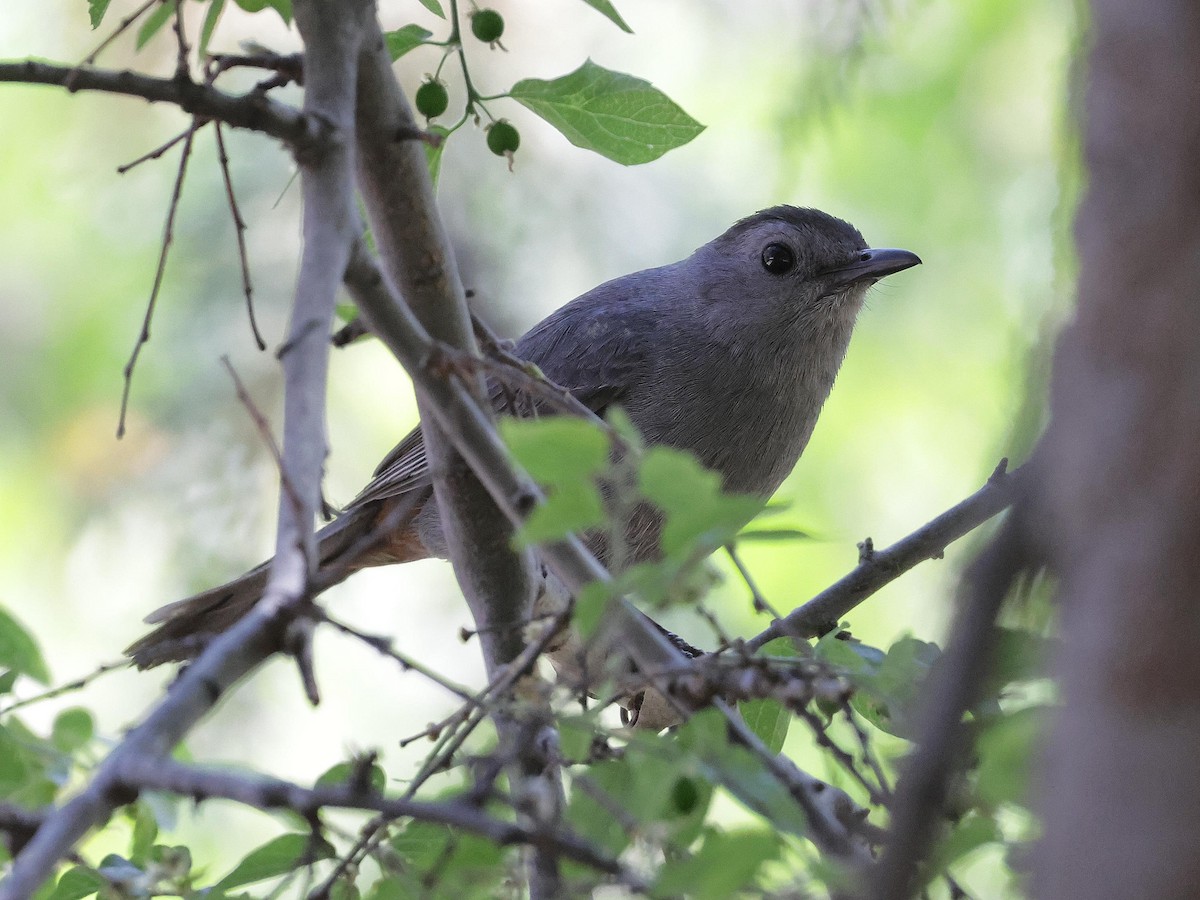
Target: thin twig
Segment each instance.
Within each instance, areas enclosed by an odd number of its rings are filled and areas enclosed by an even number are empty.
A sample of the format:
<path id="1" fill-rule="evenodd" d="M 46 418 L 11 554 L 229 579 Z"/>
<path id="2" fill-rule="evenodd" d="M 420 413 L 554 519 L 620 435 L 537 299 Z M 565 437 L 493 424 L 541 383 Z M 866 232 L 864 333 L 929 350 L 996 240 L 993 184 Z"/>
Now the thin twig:
<path id="1" fill-rule="evenodd" d="M 209 54 L 205 77 L 211 82 L 225 72 L 234 68 L 241 67 L 266 69 L 297 83 L 303 85 L 303 57 L 300 53 L 284 55 L 265 51 L 253 54 L 227 54 L 221 53 Z"/>
<path id="2" fill-rule="evenodd" d="M 188 58 L 190 51 L 187 41 L 185 32 L 183 12 L 184 5 L 183 0 L 174 0 L 175 10 L 172 23 L 177 43 L 177 58 L 175 78 L 182 81 L 190 81 L 190 74 Z"/>
<path id="3" fill-rule="evenodd" d="M 219 163 L 222 174 L 232 220 L 234 225 L 248 318 L 254 340 L 259 350 L 265 350 L 266 346 L 257 324 L 252 296 L 252 287 L 245 238 L 246 224 L 241 215 L 236 199 L 229 166 L 229 159 L 227 154 L 220 122 L 215 122 L 214 127 Z"/>
<path id="4" fill-rule="evenodd" d="M 769 602 L 759 589 L 749 570 L 742 561 L 736 547 L 736 542 L 731 542 L 725 545 L 726 552 L 745 583 L 751 592 L 754 612 L 768 613 L 775 619 L 781 618 L 780 614 Z"/>
<path id="5" fill-rule="evenodd" d="M 184 139 L 179 166 L 170 201 L 155 277 L 139 334 L 129 359 L 123 371 L 124 379 L 117 432 L 118 439 L 124 436 L 133 372 L 142 348 L 150 340 L 150 326 L 161 287 L 167 259 L 174 234 L 174 224 L 180 200 L 184 179 L 194 140 L 194 135 L 200 120 L 194 120 Z"/>
<path id="6" fill-rule="evenodd" d="M 476 698 L 468 689 L 450 680 L 416 660 L 395 650 L 391 638 L 379 635 L 371 635 L 333 618 L 326 612 L 322 610 L 313 612 L 322 621 L 328 624 L 338 631 L 359 640 L 378 652 L 399 664 L 403 670 L 414 671 L 448 691 L 469 703 L 474 703 Z"/>
<path id="7" fill-rule="evenodd" d="M 189 127 L 163 144 L 135 159 L 128 163 L 118 166 L 116 170 L 118 174 L 124 174 L 141 164 L 159 158 L 178 143 L 186 139 L 205 123 L 201 122 L 193 122 Z"/>
<path id="8" fill-rule="evenodd" d="M 121 660 L 102 664 L 90 673 L 72 681 L 55 687 L 36 695 L 16 701 L 0 711 L 0 718 L 19 709 L 73 692 L 84 688 L 97 678 L 109 672 L 130 667 L 131 663 L 127 658 Z"/>
<path id="9" fill-rule="evenodd" d="M 223 355 L 220 360 L 229 373 L 234 383 L 237 397 L 250 416 L 264 444 L 270 453 L 279 473 L 283 489 L 290 503 L 297 512 L 302 508 L 302 500 L 284 467 L 283 458 L 279 445 L 264 414 L 258 409 L 228 357 Z"/>
<path id="10" fill-rule="evenodd" d="M 164 2 L 164 0 L 147 0 L 143 4 L 118 23 L 117 28 L 107 37 L 76 66 L 75 71 L 94 64 L 100 53 L 154 6 Z M 69 84 L 68 89 L 73 89 Z"/>

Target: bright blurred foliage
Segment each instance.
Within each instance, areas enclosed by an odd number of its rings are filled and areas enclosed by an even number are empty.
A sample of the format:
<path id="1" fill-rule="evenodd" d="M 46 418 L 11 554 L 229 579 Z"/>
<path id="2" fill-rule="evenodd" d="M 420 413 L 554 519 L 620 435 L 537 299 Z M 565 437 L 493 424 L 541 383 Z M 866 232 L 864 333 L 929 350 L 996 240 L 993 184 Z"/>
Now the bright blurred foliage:
<path id="1" fill-rule="evenodd" d="M 523 132 L 512 175 L 471 126 L 454 135 L 442 165 L 439 192 L 477 308 L 500 332 L 515 335 L 576 294 L 607 278 L 680 258 L 742 216 L 776 202 L 816 206 L 854 222 L 874 245 L 914 249 L 926 264 L 875 289 L 809 450 L 777 499 L 790 505 L 771 522 L 806 530 L 815 540 L 747 545 L 744 554 L 762 590 L 777 607 L 794 607 L 849 570 L 866 535 L 886 546 L 976 489 L 1003 455 L 1023 456 L 1040 422 L 1047 332 L 1066 315 L 1071 283 L 1069 228 L 1079 177 L 1073 142 L 1070 79 L 1079 26 L 1076 9 L 1062 0 L 929 0 L 623 4 L 632 37 L 580 5 L 499 2 L 508 54 L 473 48 L 473 76 L 491 94 L 526 76 L 557 77 L 586 59 L 649 79 L 708 127 L 694 142 L 644 167 L 625 169 L 574 147 L 510 100 L 494 105 Z M 57 684 L 118 656 L 150 609 L 237 573 L 268 551 L 275 499 L 273 467 L 219 359 L 227 354 L 264 411 L 278 423 L 279 371 L 272 354 L 254 350 L 244 311 L 232 228 L 210 130 L 198 135 L 153 328 L 134 375 L 127 437 L 115 440 L 123 374 L 152 281 L 179 150 L 118 176 L 114 169 L 170 138 L 186 125 L 179 112 L 126 98 L 0 83 L 0 602 L 36 633 Z M 309 710 L 288 667 L 278 662 L 229 700 L 188 742 L 198 757 L 263 766 L 282 776 L 310 779 L 357 747 L 378 747 L 397 760 L 396 741 L 448 711 L 452 697 L 408 675 L 400 688 L 392 668 L 329 636 L 317 646 L 325 702 Z M 372 631 L 396 634 L 399 648 L 469 684 L 482 679 L 476 649 L 456 637 L 468 618 L 446 565 L 425 562 L 403 570 L 365 573 L 331 595 L 334 613 Z M 297 266 L 299 200 L 290 157 L 266 138 L 227 131 L 262 327 L 271 350 L 280 343 Z M 383 349 L 370 341 L 333 354 L 328 495 L 335 504 L 351 498 L 381 455 L 416 422 L 408 381 Z M 970 540 L 876 595 L 850 617 L 855 635 L 885 648 L 903 634 L 939 641 Z M 0 58 L 81 59 L 96 43 L 83 0 L 7 0 L 0 22 Z M 97 682 L 85 697 L 109 736 L 134 721 L 168 676 L 119 673 Z M 232 51 L 246 37 L 283 51 L 298 45 L 275 16 L 226 13 L 211 48 Z M 708 601 L 732 633 L 753 634 L 766 624 L 722 559 L 723 582 Z M 170 74 L 175 50 L 166 33 L 135 57 L 124 40 L 99 62 Z M 257 834 L 256 814 L 215 809 L 192 850 L 208 853 L 218 820 L 228 835 Z M 402 58 L 397 70 L 410 90 L 438 63 L 438 51 L 423 47 Z M 384 25 L 439 24 L 414 2 L 383 4 Z M 715 642 L 701 618 L 674 612 L 666 624 L 703 647 Z M 982 897 L 1007 890 L 984 859 L 976 874 Z M 47 724 L 70 699 L 29 709 L 29 720 Z"/>

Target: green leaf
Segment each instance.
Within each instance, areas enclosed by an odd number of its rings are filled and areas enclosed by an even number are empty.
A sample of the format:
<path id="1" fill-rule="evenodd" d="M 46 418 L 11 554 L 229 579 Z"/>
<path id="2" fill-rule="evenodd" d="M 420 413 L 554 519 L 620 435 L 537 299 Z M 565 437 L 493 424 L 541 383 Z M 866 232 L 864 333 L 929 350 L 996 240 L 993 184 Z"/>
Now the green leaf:
<path id="1" fill-rule="evenodd" d="M 147 17 L 138 32 L 136 39 L 136 48 L 140 50 L 171 18 L 176 10 L 174 4 L 170 2 L 163 2 Z"/>
<path id="2" fill-rule="evenodd" d="M 388 842 L 392 848 L 399 853 L 408 865 L 417 870 L 424 869 L 434 864 L 453 835 L 453 831 L 445 825 L 414 820 Z"/>
<path id="3" fill-rule="evenodd" d="M 64 752 L 71 753 L 85 746 L 94 737 L 94 723 L 90 712 L 82 708 L 74 708 L 62 711 L 56 718 L 52 726 L 51 741 L 55 747 Z"/>
<path id="4" fill-rule="evenodd" d="M 130 860 L 135 864 L 144 866 L 149 856 L 151 850 L 158 835 L 158 824 L 153 809 L 146 803 L 140 800 L 127 810 L 133 819 L 133 825 L 129 853 Z"/>
<path id="5" fill-rule="evenodd" d="M 449 129 L 439 125 L 430 124 L 426 130 L 431 134 L 442 138 L 436 145 L 428 142 L 423 143 L 426 155 L 426 162 L 431 180 L 436 188 L 440 174 L 440 168 L 447 140 L 450 134 Z"/>
<path id="6" fill-rule="evenodd" d="M 768 698 L 739 703 L 739 711 L 747 725 L 775 755 L 781 751 L 790 727 L 792 716 L 791 712 L 778 701 Z M 780 638 L 772 641 L 763 647 L 759 655 L 791 658 L 797 656 L 794 642 L 789 638 Z"/>
<path id="7" fill-rule="evenodd" d="M 202 26 L 198 46 L 198 52 L 203 57 L 207 52 L 212 35 L 224 9 L 226 0 L 211 0 L 208 7 Z"/>
<path id="8" fill-rule="evenodd" d="M 988 818 L 971 813 L 956 823 L 953 830 L 933 853 L 926 871 L 929 881 L 945 871 L 959 859 L 983 845 L 1001 840 L 1002 836 L 995 822 Z"/>
<path id="9" fill-rule="evenodd" d="M 1044 732 L 1050 717 L 1051 708 L 1042 706 L 1026 708 L 1004 716 L 990 723 L 978 740 L 977 751 L 979 759 L 976 792 L 979 803 L 989 809 L 1006 802 L 1020 803 L 1025 799 L 1030 771 L 1030 762 L 1037 742 Z"/>
<path id="10" fill-rule="evenodd" d="M 219 890 L 226 890 L 288 873 L 303 863 L 334 857 L 336 850 L 326 841 L 311 834 L 290 833 L 281 835 L 252 851 L 228 874 L 214 886 Z"/>
<path id="11" fill-rule="evenodd" d="M 358 764 L 353 761 L 347 761 L 333 765 L 316 780 L 315 787 L 327 787 L 347 784 L 359 768 Z M 386 788 L 387 777 L 385 771 L 377 764 L 372 764 L 369 774 L 369 779 L 372 790 L 381 794 Z"/>
<path id="12" fill-rule="evenodd" d="M 634 32 L 623 19 L 609 0 L 582 0 L 588 5 L 597 10 L 624 31 L 631 34 Z"/>
<path id="13" fill-rule="evenodd" d="M 432 36 L 432 32 L 415 24 L 409 24 L 399 29 L 385 33 L 385 39 L 388 51 L 393 62 L 412 50 L 421 45 Z"/>
<path id="14" fill-rule="evenodd" d="M 588 59 L 577 71 L 554 80 L 524 79 L 513 86 L 509 95 L 557 128 L 572 144 L 596 152 L 618 163 L 631 165 L 649 162 L 693 139 L 704 129 L 664 94 L 645 80 L 605 69 Z"/>
<path id="15" fill-rule="evenodd" d="M 609 457 L 609 442 L 607 436 L 595 425 L 584 420 L 562 416 L 553 416 L 539 419 L 502 418 L 499 424 L 500 432 L 514 457 L 539 483 L 554 487 L 598 474 L 607 466 Z"/>
<path id="16" fill-rule="evenodd" d="M 292 16 L 291 0 L 235 0 L 236 5 L 245 11 L 251 13 L 256 13 L 268 8 L 275 9 L 286 24 L 290 24 Z"/>
<path id="17" fill-rule="evenodd" d="M 717 710 L 703 710 L 678 729 L 676 737 L 681 747 L 702 763 L 702 771 L 711 782 L 721 785 L 749 809 L 766 818 L 777 829 L 802 837 L 806 834 L 805 817 L 786 787 L 766 769 L 762 761 L 748 749 L 730 743 L 724 719 Z"/>
<path id="18" fill-rule="evenodd" d="M 0 668 L 6 668 L 28 676 L 43 684 L 49 684 L 50 673 L 35 641 L 28 632 L 4 607 L 0 607 Z"/>
<path id="19" fill-rule="evenodd" d="M 778 856 L 780 848 L 779 837 L 771 831 L 744 831 L 728 832 L 709 830 L 701 847 L 694 855 L 681 859 L 668 860 L 661 870 L 653 892 L 657 896 L 685 895 L 696 900 L 722 900 L 735 895 L 752 881 L 763 863 Z"/>
<path id="20" fill-rule="evenodd" d="M 566 417 L 548 417 L 543 419 L 519 420 L 510 418 L 501 420 L 501 432 L 516 459 L 547 491 L 547 501 L 534 510 L 522 527 L 520 537 L 525 543 L 536 543 L 561 537 L 570 532 L 603 524 L 605 512 L 594 476 L 606 467 L 609 457 L 608 437 L 592 423 Z"/>
<path id="21" fill-rule="evenodd" d="M 444 19 L 447 17 L 439 0 L 419 0 L 422 6 L 440 18 Z"/>
<path id="22" fill-rule="evenodd" d="M 657 446 L 647 451 L 639 468 L 639 484 L 644 495 L 661 508 L 666 515 L 662 538 L 663 551 L 669 556 L 706 555 L 729 541 L 733 536 L 761 507 L 761 499 L 746 495 L 724 494 L 719 475 L 702 467 L 691 455 L 672 448 Z"/>
<path id="23" fill-rule="evenodd" d="M 78 866 L 65 871 L 59 879 L 54 889 L 45 900 L 79 900 L 95 893 L 107 883 L 97 872 L 87 868 Z"/>
<path id="24" fill-rule="evenodd" d="M 737 534 L 736 539 L 739 543 L 746 542 L 770 542 L 808 540 L 814 540 L 812 533 L 798 529 L 790 528 L 778 528 L 776 529 L 748 529 L 741 531 Z"/>
<path id="25" fill-rule="evenodd" d="M 614 597 L 612 584 L 600 581 L 595 581 L 584 586 L 577 596 L 572 619 L 572 626 L 579 631 L 580 638 L 586 640 L 594 634 Z"/>
<path id="26" fill-rule="evenodd" d="M 110 4 L 110 0 L 88 0 L 89 14 L 92 30 L 98 28 L 104 17 Z"/>

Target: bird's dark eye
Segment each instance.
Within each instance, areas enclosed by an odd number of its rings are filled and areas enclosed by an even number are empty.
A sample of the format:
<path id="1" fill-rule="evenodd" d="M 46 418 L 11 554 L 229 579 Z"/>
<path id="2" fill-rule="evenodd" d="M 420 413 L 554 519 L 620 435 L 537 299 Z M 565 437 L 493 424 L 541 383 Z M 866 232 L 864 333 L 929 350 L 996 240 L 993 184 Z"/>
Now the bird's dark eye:
<path id="1" fill-rule="evenodd" d="M 761 257 L 763 266 L 768 272 L 774 275 L 783 275 L 790 271 L 795 265 L 795 257 L 790 247 L 781 243 L 771 243 L 764 249 Z"/>

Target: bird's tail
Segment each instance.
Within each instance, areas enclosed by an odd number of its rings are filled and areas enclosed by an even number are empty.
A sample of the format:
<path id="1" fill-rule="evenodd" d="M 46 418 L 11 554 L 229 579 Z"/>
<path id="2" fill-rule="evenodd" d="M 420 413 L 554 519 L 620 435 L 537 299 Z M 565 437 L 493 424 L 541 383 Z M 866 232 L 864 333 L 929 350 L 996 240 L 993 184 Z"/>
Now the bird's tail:
<path id="1" fill-rule="evenodd" d="M 146 617 L 145 623 L 159 626 L 126 648 L 125 652 L 139 668 L 148 668 L 168 662 L 185 660 L 196 656 L 211 638 L 229 628 L 250 611 L 263 594 L 269 577 L 271 561 L 268 560 L 230 582 L 159 608 Z M 380 503 L 369 503 L 345 513 L 317 533 L 317 539 L 323 573 L 336 572 L 338 582 L 364 567 L 419 558 L 422 554 L 397 555 L 386 546 L 359 556 L 348 563 L 339 559 L 346 551 L 380 522 Z"/>

